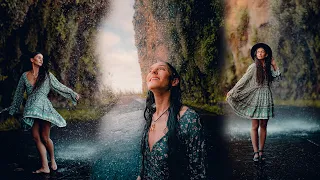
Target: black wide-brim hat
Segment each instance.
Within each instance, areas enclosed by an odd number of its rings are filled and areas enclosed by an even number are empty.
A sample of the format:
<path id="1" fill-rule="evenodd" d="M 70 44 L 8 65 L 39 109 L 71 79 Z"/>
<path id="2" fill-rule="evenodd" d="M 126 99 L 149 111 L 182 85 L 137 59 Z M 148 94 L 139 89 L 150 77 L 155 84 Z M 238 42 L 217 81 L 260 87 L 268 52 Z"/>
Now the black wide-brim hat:
<path id="1" fill-rule="evenodd" d="M 254 61 L 254 55 L 257 49 L 259 48 L 263 48 L 271 59 L 272 57 L 272 51 L 271 49 L 267 44 L 263 43 L 258 43 L 254 45 L 251 49 L 251 56 Z"/>

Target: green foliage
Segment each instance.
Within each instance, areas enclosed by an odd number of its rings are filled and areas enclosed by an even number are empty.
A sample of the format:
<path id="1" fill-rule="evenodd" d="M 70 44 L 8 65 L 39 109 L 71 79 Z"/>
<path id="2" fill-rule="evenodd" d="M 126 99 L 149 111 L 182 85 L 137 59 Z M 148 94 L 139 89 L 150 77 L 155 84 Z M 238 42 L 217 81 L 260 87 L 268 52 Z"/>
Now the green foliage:
<path id="1" fill-rule="evenodd" d="M 159 23 L 165 25 L 165 29 L 169 29 L 168 33 L 165 36 L 165 41 L 167 44 L 169 51 L 169 62 L 173 64 L 180 72 L 182 78 L 181 85 L 183 93 L 183 97 L 186 103 L 193 102 L 195 106 L 210 109 L 220 108 L 216 105 L 221 93 L 219 89 L 220 81 L 220 72 L 219 68 L 220 64 L 219 58 L 221 55 L 220 44 L 222 36 L 219 34 L 223 23 L 223 3 L 219 0 L 202 1 L 198 0 L 178 0 L 156 1 L 152 0 L 150 9 L 154 17 Z M 215 112 L 219 110 L 211 110 Z"/>
<path id="2" fill-rule="evenodd" d="M 223 114 L 222 109 L 222 108 L 217 105 L 211 105 L 199 103 L 191 101 L 183 101 L 183 105 L 184 104 L 188 106 L 193 107 L 200 109 L 202 109 L 209 112 L 214 113 L 218 115 L 222 115 Z"/>
<path id="3" fill-rule="evenodd" d="M 240 20 L 239 24 L 237 28 L 237 33 L 241 38 L 242 41 L 246 41 L 247 40 L 247 36 L 245 34 L 247 31 L 249 24 L 249 19 L 250 21 L 248 11 L 249 10 L 245 9 L 241 11 L 240 12 Z"/>
<path id="4" fill-rule="evenodd" d="M 69 110 L 64 108 L 65 109 L 57 109 L 58 113 L 68 122 L 77 121 L 86 121 L 97 120 L 101 118 L 105 113 L 106 110 L 102 108 L 78 108 L 73 110 Z"/>
<path id="5" fill-rule="evenodd" d="M 225 92 L 231 89 L 239 78 L 240 79 L 245 70 L 252 61 L 250 55 L 249 48 L 247 53 L 243 51 L 248 44 L 247 40 L 251 39 L 250 45 L 259 42 L 266 42 L 273 50 L 273 55 L 282 73 L 282 80 L 276 83 L 274 90 L 275 96 L 279 101 L 287 103 L 295 101 L 299 102 L 301 101 L 316 105 L 316 103 L 309 103 L 320 100 L 320 42 L 319 38 L 320 30 L 320 1 L 316 0 L 307 1 L 295 0 L 290 0 L 286 1 L 270 1 L 270 13 L 269 22 L 261 25 L 260 27 L 255 28 L 255 22 L 250 22 L 250 16 L 247 8 L 238 12 L 239 15 L 237 31 L 227 30 L 228 40 L 233 48 L 237 48 L 231 55 L 231 49 L 225 56 L 226 64 L 223 71 L 224 75 L 223 79 Z M 247 26 L 252 23 L 252 27 Z"/>
<path id="6" fill-rule="evenodd" d="M 46 1 L 31 1 L 5 0 L 0 3 L 0 11 L 5 13 L 0 22 L 0 28 L 1 32 L 0 39 L 0 61 L 1 67 L 0 76 L 8 77 L 7 80 L 15 87 L 22 72 L 20 55 L 27 55 L 31 52 L 35 51 L 39 51 L 43 53 L 49 62 L 49 70 L 64 84 L 76 90 L 82 97 L 80 102 L 88 106 L 95 102 L 97 89 L 99 89 L 99 82 L 101 74 L 98 64 L 97 59 L 94 54 L 94 41 L 97 27 L 102 17 L 106 15 L 109 7 L 109 0 L 93 0 L 61 1 L 63 0 L 54 1 L 50 0 Z M 66 101 L 59 101 L 63 98 L 54 96 L 53 102 L 57 106 L 66 106 Z M 12 95 L 15 88 L 9 88 L 5 91 L 0 91 L 0 98 L 4 93 Z M 0 107 L 6 107 L 12 102 L 8 100 L 6 102 L 2 101 Z M 0 84 L 5 83 L 5 79 L 0 79 Z"/>
<path id="7" fill-rule="evenodd" d="M 319 59 L 320 55 L 319 46 L 319 42 L 320 24 L 319 20 L 320 16 L 319 9 L 320 11 L 320 2 L 316 0 L 306 1 L 292 1 L 273 2 L 272 5 L 273 15 L 280 24 L 273 29 L 278 32 L 277 36 L 278 40 L 273 40 L 270 44 L 274 47 L 279 47 L 279 50 L 274 52 L 277 58 L 278 57 L 281 63 L 285 80 L 280 83 L 281 89 L 276 91 L 283 100 L 292 100 L 303 101 L 307 100 L 311 102 L 315 100 L 320 100 L 320 76 L 319 78 L 320 70 L 320 63 Z"/>
<path id="8" fill-rule="evenodd" d="M 17 122 L 19 121 L 12 117 L 10 118 L 9 118 L 6 120 L 0 122 L 0 131 L 6 131 L 15 129 L 19 129 L 21 127 L 20 122 Z"/>

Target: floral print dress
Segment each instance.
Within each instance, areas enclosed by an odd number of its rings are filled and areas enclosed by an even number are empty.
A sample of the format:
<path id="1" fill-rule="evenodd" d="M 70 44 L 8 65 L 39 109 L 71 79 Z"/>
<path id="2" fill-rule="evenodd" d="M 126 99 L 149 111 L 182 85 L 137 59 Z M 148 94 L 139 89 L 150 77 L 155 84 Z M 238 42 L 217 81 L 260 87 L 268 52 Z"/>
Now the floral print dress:
<path id="1" fill-rule="evenodd" d="M 51 89 L 63 96 L 63 97 L 71 99 L 75 106 L 77 99 L 76 101 L 77 94 L 69 88 L 59 82 L 53 74 L 49 72 L 49 77 L 47 76 L 45 80 L 41 86 L 35 91 L 33 91 L 33 87 L 30 83 L 26 76 L 27 72 L 22 74 L 22 75 L 19 81 L 14 97 L 13 102 L 9 109 L 9 114 L 12 115 L 18 111 L 23 100 L 23 95 L 26 89 L 28 97 L 25 106 L 23 116 L 23 122 L 30 127 L 29 128 L 33 126 L 34 119 L 39 119 L 51 122 L 53 126 L 54 125 L 61 127 L 66 127 L 66 122 L 62 116 L 54 109 L 49 99 L 48 98 L 48 94 Z"/>
<path id="2" fill-rule="evenodd" d="M 184 167 L 181 176 L 184 179 L 206 179 L 206 167 L 205 158 L 206 154 L 202 128 L 200 121 L 199 115 L 192 109 L 188 108 L 179 120 L 178 136 L 182 144 L 183 150 L 185 153 L 183 162 L 186 164 L 180 166 Z M 148 134 L 144 144 L 146 148 L 144 155 L 144 166 L 143 171 L 140 175 L 141 179 L 148 179 L 160 180 L 169 179 L 168 154 L 168 134 L 166 134 L 154 144 L 151 150 L 150 149 L 148 141 Z"/>
<path id="3" fill-rule="evenodd" d="M 227 101 L 238 116 L 246 118 L 251 119 L 268 119 L 274 116 L 274 109 L 273 98 L 272 93 L 267 81 L 266 81 L 261 85 L 258 84 L 256 77 L 256 63 L 252 63 L 248 68 L 246 72 L 243 76 L 229 92 L 229 96 L 227 97 Z M 274 78 L 279 78 L 281 74 L 278 67 L 275 71 L 271 66 L 271 73 Z"/>

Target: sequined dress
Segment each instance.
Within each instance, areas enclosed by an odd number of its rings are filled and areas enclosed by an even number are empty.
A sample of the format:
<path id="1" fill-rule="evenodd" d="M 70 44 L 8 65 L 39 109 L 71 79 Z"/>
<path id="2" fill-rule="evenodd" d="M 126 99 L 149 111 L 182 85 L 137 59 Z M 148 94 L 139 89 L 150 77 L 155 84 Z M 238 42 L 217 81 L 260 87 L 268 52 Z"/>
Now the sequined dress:
<path id="1" fill-rule="evenodd" d="M 245 118 L 252 119 L 268 119 L 274 116 L 274 106 L 272 93 L 270 85 L 269 86 L 266 80 L 262 85 L 259 85 L 256 79 L 256 63 L 252 63 L 248 68 L 246 72 L 243 76 L 229 92 L 229 96 L 227 97 L 227 101 L 234 111 L 238 115 Z M 279 68 L 275 70 L 271 67 L 271 73 L 273 77 L 279 79 L 281 72 L 280 74 Z"/>
<path id="2" fill-rule="evenodd" d="M 53 125 L 60 127 L 65 127 L 66 123 L 65 119 L 54 109 L 48 97 L 48 93 L 52 90 L 58 93 L 64 97 L 72 100 L 73 104 L 76 105 L 77 99 L 76 101 L 77 94 L 69 88 L 59 82 L 53 74 L 49 72 L 49 77 L 47 76 L 45 80 L 41 86 L 37 90 L 33 92 L 33 87 L 30 83 L 26 76 L 27 72 L 22 74 L 22 75 L 19 81 L 14 97 L 13 102 L 9 109 L 9 114 L 13 115 L 15 113 L 20 109 L 20 106 L 23 100 L 23 95 L 26 90 L 28 97 L 24 109 L 22 121 L 26 124 L 29 128 L 33 126 L 34 118 L 39 119 L 51 122 L 53 127 Z"/>
<path id="3" fill-rule="evenodd" d="M 179 121 L 178 136 L 181 141 L 181 145 L 183 153 L 181 152 L 183 159 L 179 161 L 183 162 L 178 166 L 182 167 L 182 171 L 180 175 L 182 179 L 206 179 L 206 164 L 205 160 L 206 154 L 205 147 L 205 143 L 203 135 L 203 130 L 200 121 L 199 115 L 192 109 L 188 108 L 184 114 L 181 117 Z M 164 180 L 169 178 L 168 155 L 168 134 L 166 134 L 154 144 L 151 150 L 150 149 L 148 141 L 148 134 L 144 144 L 146 148 L 144 155 L 144 170 L 140 173 L 140 177 L 144 180 Z"/>

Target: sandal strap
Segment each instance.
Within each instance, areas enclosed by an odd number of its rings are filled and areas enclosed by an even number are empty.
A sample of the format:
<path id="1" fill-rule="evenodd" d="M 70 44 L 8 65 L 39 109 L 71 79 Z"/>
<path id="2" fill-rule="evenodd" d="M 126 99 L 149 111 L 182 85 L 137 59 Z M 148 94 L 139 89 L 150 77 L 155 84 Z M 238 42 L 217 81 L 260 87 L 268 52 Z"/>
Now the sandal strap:
<path id="1" fill-rule="evenodd" d="M 253 155 L 258 154 L 260 153 L 258 152 L 253 152 Z"/>
<path id="2" fill-rule="evenodd" d="M 260 150 L 257 152 L 264 152 L 264 150 Z"/>

